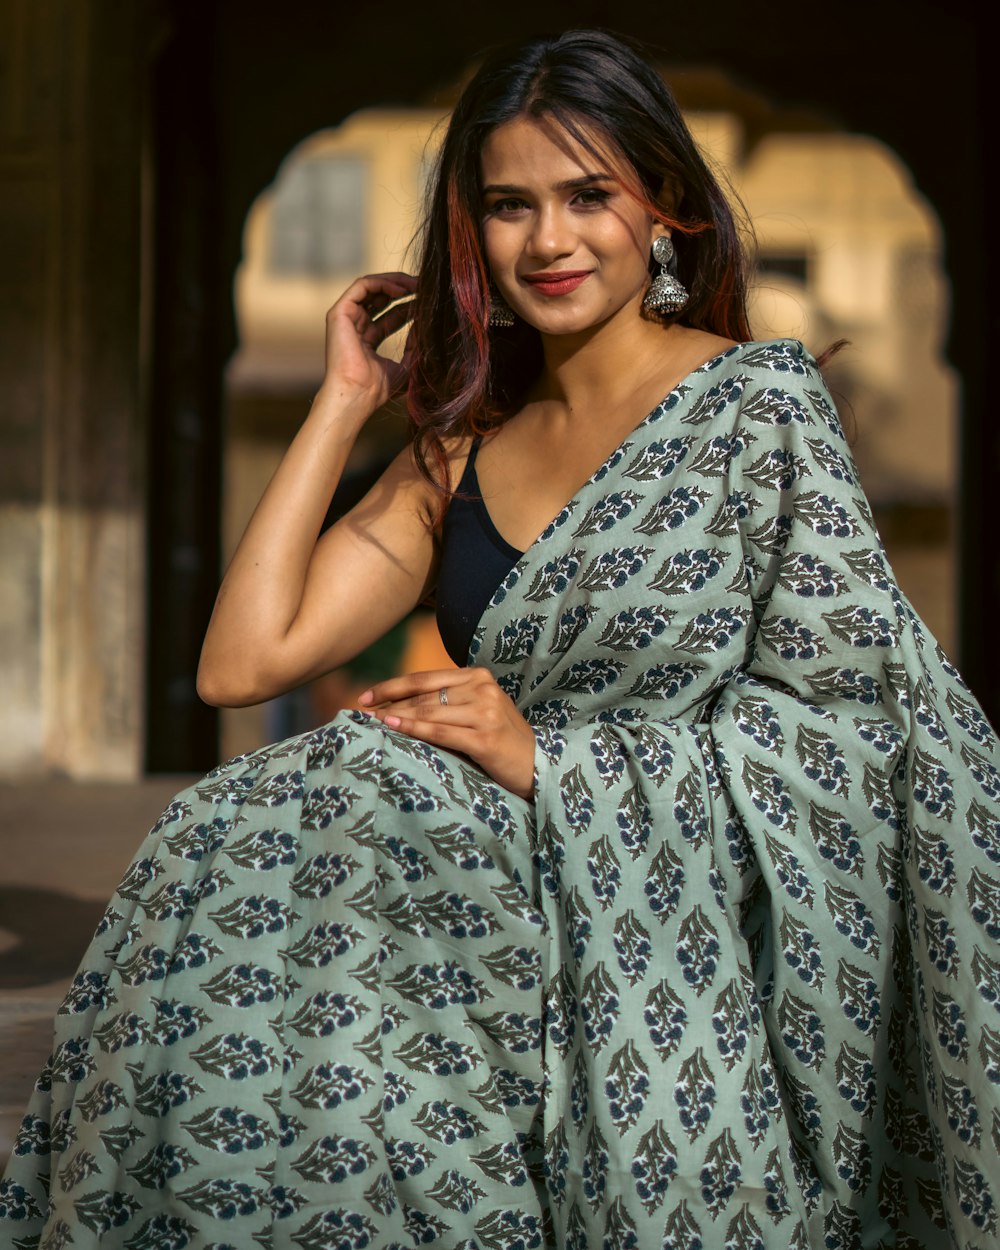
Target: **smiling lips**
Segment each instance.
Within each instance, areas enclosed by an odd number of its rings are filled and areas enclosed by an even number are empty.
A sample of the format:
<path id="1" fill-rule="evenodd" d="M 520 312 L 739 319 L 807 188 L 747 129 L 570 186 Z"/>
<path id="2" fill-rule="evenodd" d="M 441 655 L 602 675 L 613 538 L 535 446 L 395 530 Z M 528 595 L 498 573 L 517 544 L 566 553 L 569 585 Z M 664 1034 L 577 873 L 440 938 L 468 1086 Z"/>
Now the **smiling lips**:
<path id="1" fill-rule="evenodd" d="M 523 280 L 541 293 L 550 296 L 559 296 L 567 294 L 575 290 L 590 275 L 590 271 L 556 271 L 537 274 L 524 275 Z"/>

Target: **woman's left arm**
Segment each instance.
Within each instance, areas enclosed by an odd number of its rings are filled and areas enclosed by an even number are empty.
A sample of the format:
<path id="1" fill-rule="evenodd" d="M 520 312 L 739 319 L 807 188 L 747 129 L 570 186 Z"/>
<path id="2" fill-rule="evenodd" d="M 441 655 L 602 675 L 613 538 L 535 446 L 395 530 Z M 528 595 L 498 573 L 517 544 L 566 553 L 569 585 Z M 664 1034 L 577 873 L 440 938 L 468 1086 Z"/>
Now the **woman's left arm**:
<path id="1" fill-rule="evenodd" d="M 470 758 L 498 784 L 529 802 L 533 800 L 535 734 L 508 695 L 503 691 L 486 668 L 472 667 L 413 673 L 381 682 L 360 696 L 358 704 L 392 729 Z"/>

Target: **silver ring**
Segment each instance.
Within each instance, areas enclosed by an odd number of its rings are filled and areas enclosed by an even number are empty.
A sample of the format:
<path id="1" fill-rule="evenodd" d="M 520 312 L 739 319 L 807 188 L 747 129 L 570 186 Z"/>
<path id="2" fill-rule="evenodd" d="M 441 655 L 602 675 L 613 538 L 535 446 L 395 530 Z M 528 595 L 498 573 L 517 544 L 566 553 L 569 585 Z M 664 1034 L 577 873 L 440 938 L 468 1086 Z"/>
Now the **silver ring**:
<path id="1" fill-rule="evenodd" d="M 444 706 L 447 706 L 449 701 L 447 687 L 441 687 L 438 692 L 439 703 Z"/>

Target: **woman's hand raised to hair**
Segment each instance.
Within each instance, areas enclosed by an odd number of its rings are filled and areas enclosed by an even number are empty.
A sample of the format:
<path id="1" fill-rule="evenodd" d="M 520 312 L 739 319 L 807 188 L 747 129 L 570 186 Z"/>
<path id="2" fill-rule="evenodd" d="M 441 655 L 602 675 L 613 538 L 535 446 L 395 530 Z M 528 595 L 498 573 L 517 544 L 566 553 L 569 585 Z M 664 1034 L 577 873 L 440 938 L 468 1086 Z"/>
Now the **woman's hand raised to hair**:
<path id="1" fill-rule="evenodd" d="M 358 434 L 375 410 L 406 384 L 408 358 L 399 363 L 377 353 L 386 338 L 410 321 L 416 280 L 403 272 L 364 276 L 353 283 L 327 314 L 327 366 L 324 381 L 307 415 L 262 496 L 226 573 L 205 638 L 198 676 L 198 692 L 207 702 L 221 706 L 241 706 L 266 700 L 344 662 L 402 618 L 425 595 L 434 561 L 433 535 L 426 521 L 429 486 L 419 477 L 406 454 L 399 456 L 360 504 L 320 536 L 331 501 Z"/>
<path id="2" fill-rule="evenodd" d="M 535 738 L 531 729 L 514 704 L 487 670 L 474 667 L 415 673 L 380 682 L 359 697 L 359 704 L 390 728 L 472 759 L 498 784 L 529 802 L 533 799 Z M 441 701 L 441 690 L 445 690 L 447 702 Z"/>
<path id="3" fill-rule="evenodd" d="M 412 318 L 416 278 L 401 272 L 365 275 L 354 282 L 328 311 L 326 321 L 326 370 L 320 393 L 333 396 L 372 412 L 406 386 L 408 358 L 405 351 L 401 363 L 378 353 L 380 345 Z"/>

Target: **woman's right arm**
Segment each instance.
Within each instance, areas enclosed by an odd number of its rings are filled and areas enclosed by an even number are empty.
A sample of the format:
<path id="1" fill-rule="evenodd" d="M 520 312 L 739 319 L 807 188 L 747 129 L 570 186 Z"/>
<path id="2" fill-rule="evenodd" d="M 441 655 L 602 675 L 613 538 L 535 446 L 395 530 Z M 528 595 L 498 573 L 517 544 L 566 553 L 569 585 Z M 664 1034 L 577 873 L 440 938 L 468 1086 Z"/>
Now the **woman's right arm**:
<path id="1" fill-rule="evenodd" d="M 256 509 L 222 583 L 203 647 L 198 675 L 198 692 L 207 703 L 223 706 L 242 706 L 267 700 L 348 661 L 406 615 L 426 593 L 434 568 L 431 489 L 417 472 L 409 448 L 401 453 L 360 503 L 319 538 L 329 505 L 356 437 L 370 415 L 405 384 L 405 366 L 377 354 L 378 345 L 410 318 L 408 305 L 387 306 L 414 293 L 415 280 L 404 273 L 362 277 L 349 288 L 327 315 L 327 373 L 309 414 L 281 462 Z"/>

